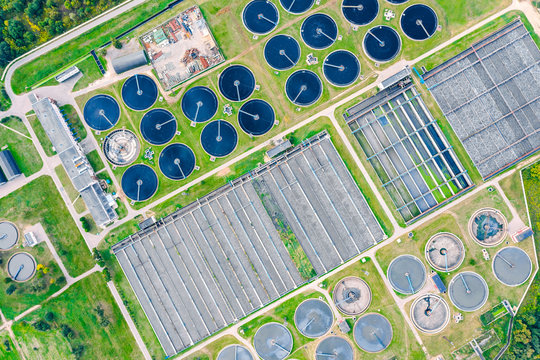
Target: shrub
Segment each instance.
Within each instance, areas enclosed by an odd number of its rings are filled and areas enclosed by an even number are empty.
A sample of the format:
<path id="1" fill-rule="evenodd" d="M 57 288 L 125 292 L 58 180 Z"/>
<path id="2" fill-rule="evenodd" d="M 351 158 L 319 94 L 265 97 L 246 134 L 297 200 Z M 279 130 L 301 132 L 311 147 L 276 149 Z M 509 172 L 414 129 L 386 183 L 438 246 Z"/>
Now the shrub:
<path id="1" fill-rule="evenodd" d="M 473 266 L 476 265 L 476 260 L 472 258 L 469 260 L 469 265 Z"/>
<path id="2" fill-rule="evenodd" d="M 75 336 L 75 332 L 67 325 L 62 323 L 61 328 L 62 335 L 68 339 L 73 339 Z"/>
<path id="3" fill-rule="evenodd" d="M 6 290 L 6 294 L 9 295 L 11 295 L 16 289 L 17 288 L 15 284 L 11 284 Z"/>
<path id="4" fill-rule="evenodd" d="M 55 319 L 55 314 L 53 312 L 49 311 L 45 316 L 45 320 L 51 322 Z"/>
<path id="5" fill-rule="evenodd" d="M 39 320 L 32 324 L 33 326 L 36 330 L 45 332 L 50 330 L 51 329 L 51 325 L 45 321 L 43 320 Z"/>
<path id="6" fill-rule="evenodd" d="M 103 276 L 106 281 L 107 282 L 111 281 L 111 275 L 109 270 L 106 266 L 103 271 Z"/>
<path id="7" fill-rule="evenodd" d="M 111 42 L 113 46 L 117 49 L 121 49 L 122 48 L 122 44 L 119 39 L 114 38 L 110 40 L 112 41 Z"/>

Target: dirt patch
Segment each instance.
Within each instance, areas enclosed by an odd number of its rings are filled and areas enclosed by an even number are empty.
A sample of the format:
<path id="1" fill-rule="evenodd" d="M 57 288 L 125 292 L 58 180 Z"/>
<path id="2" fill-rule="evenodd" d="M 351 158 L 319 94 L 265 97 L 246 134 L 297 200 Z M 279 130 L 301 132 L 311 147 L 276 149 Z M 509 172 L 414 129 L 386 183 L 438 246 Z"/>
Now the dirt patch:
<path id="1" fill-rule="evenodd" d="M 216 14 L 218 16 L 228 13 L 231 11 L 230 6 L 226 6 L 228 7 L 225 7 L 219 10 Z"/>
<path id="2" fill-rule="evenodd" d="M 217 172 L 216 175 L 222 177 L 230 174 L 231 172 L 231 171 L 230 167 L 227 167 Z"/>

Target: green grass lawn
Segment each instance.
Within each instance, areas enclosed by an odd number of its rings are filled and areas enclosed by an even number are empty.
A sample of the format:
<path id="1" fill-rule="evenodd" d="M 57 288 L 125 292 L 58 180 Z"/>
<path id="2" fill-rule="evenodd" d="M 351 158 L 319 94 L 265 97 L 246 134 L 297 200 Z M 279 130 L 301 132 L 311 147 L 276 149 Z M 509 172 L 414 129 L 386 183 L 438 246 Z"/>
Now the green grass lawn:
<path id="1" fill-rule="evenodd" d="M 74 92 L 85 88 L 93 82 L 103 77 L 95 61 L 91 55 L 90 55 L 76 65 L 82 73 L 83 75 L 77 82 L 73 88 Z M 100 60 L 105 68 L 106 66 L 106 61 L 100 55 Z"/>
<path id="2" fill-rule="evenodd" d="M 509 200 L 516 209 L 520 217 L 524 222 L 526 224 L 528 224 L 527 208 L 525 202 L 520 174 L 520 171 L 516 171 L 515 173 L 505 178 L 499 182 L 500 185 Z"/>
<path id="3" fill-rule="evenodd" d="M 483 189 L 481 192 L 444 212 L 435 219 L 413 230 L 413 239 L 403 238 L 401 243 L 395 242 L 377 251 L 376 257 L 385 273 L 392 259 L 402 254 L 411 254 L 417 256 L 429 270 L 430 268 L 425 258 L 425 245 L 429 238 L 439 232 L 450 232 L 455 234 L 463 241 L 465 248 L 465 259 L 458 270 L 450 273 L 439 273 L 444 283 L 448 286 L 449 282 L 460 271 L 475 271 L 483 276 L 489 286 L 489 299 L 481 309 L 471 313 L 463 312 L 464 320 L 456 325 L 452 320 L 447 327 L 436 336 L 446 336 L 458 348 L 485 331 L 480 320 L 480 315 L 504 299 L 508 299 L 512 305 L 516 305 L 523 294 L 527 284 L 516 287 L 507 287 L 501 284 L 495 277 L 491 269 L 491 261 L 484 260 L 481 247 L 474 242 L 468 233 L 467 226 L 470 216 L 478 209 L 484 207 L 493 207 L 498 209 L 511 221 L 510 211 L 503 202 L 497 191 L 489 192 Z M 425 344 L 431 356 L 442 353 L 446 358 L 450 358 L 450 353 L 455 350 L 447 341 L 431 341 L 432 337 L 421 334 Z M 532 241 L 530 239 L 521 243 L 512 245 L 522 247 L 532 258 L 533 254 Z M 505 242 L 494 248 L 486 249 L 492 258 L 500 248 L 508 245 L 510 240 L 508 237 Z M 453 306 L 447 294 L 442 294 L 443 298 L 449 303 L 452 313 L 461 312 Z M 407 309 L 412 304 L 408 302 Z"/>
<path id="4" fill-rule="evenodd" d="M 0 126 L 0 149 L 4 149 L 5 145 L 10 150 L 20 170 L 25 176 L 29 176 L 35 173 L 41 169 L 43 165 L 41 158 L 33 144 L 31 139 L 9 129 L 12 128 L 28 136 L 28 132 L 25 128 L 24 125 L 20 119 L 14 117 L 2 122 L 2 124 L 9 127 Z"/>
<path id="5" fill-rule="evenodd" d="M 8 117 L 1 118 L 0 123 L 25 135 L 30 136 L 28 130 L 25 125 L 19 117 L 15 116 L 8 116 Z"/>
<path id="6" fill-rule="evenodd" d="M 40 267 L 33 278 L 25 282 L 16 283 L 12 281 L 8 282 L 3 279 L 10 279 L 5 266 L 12 255 L 23 250 L 21 245 L 21 240 L 19 240 L 19 245 L 7 252 L 0 252 L 0 258 L 2 265 L 0 268 L 0 276 L 2 280 L 0 283 L 0 307 L 4 316 L 9 319 L 13 318 L 29 308 L 38 304 L 54 293 L 59 290 L 66 284 L 66 280 L 44 241 L 32 248 L 24 248 L 24 252 L 29 252 L 35 259 L 37 264 L 45 267 L 46 269 Z M 11 287 L 16 289 L 10 294 L 6 291 Z M 20 231 L 23 229 L 22 224 L 17 221 Z"/>
<path id="7" fill-rule="evenodd" d="M 87 158 L 94 171 L 94 172 L 98 172 L 103 169 L 105 168 L 105 166 L 102 161 L 98 153 L 98 150 L 94 150 L 85 155 Z"/>
<path id="8" fill-rule="evenodd" d="M 221 337 L 215 341 L 209 344 L 202 349 L 184 358 L 187 360 L 215 360 L 221 350 L 229 345 L 236 344 L 242 345 L 234 336 L 230 335 L 226 335 Z"/>
<path id="9" fill-rule="evenodd" d="M 0 334 L 0 358 L 6 360 L 17 360 L 21 359 L 21 358 L 9 336 L 7 332 L 8 331 L 2 331 Z"/>
<path id="10" fill-rule="evenodd" d="M 57 175 L 74 207 L 77 213 L 82 213 L 87 210 L 87 208 L 84 202 L 80 196 L 78 191 L 75 189 L 71 180 L 68 176 L 63 166 L 59 164 L 54 170 Z"/>
<path id="11" fill-rule="evenodd" d="M 99 359 L 116 359 L 120 358 L 143 359 L 134 339 L 101 274 L 95 273 L 75 284 L 59 296 L 44 303 L 40 309 L 28 315 L 13 325 L 13 330 L 22 348 L 24 355 L 29 359 Z M 31 325 L 40 320 L 48 323 L 51 328 L 47 331 L 39 331 Z M 47 313 L 53 313 L 53 320 L 47 320 Z M 74 354 L 81 353 L 80 357 Z"/>
<path id="12" fill-rule="evenodd" d="M 2 217 L 17 223 L 22 227 L 40 222 L 44 228 L 64 263 L 71 276 L 77 276 L 90 269 L 94 264 L 93 260 L 84 240 L 70 215 L 51 178 L 47 176 L 41 176 L 0 200 L 0 209 L 2 209 Z"/>
<path id="13" fill-rule="evenodd" d="M 44 129 L 39 120 L 35 114 L 34 111 L 30 111 L 26 116 L 38 139 L 44 151 L 47 156 L 52 156 L 56 154 L 56 153 L 53 149 L 52 143 L 46 134 Z"/>
<path id="14" fill-rule="evenodd" d="M 72 127 L 77 134 L 81 141 L 86 138 L 87 134 L 86 130 L 82 122 L 77 113 L 76 109 L 71 105 L 67 104 L 60 107 L 60 109 L 66 119 L 69 119 L 70 127 Z"/>

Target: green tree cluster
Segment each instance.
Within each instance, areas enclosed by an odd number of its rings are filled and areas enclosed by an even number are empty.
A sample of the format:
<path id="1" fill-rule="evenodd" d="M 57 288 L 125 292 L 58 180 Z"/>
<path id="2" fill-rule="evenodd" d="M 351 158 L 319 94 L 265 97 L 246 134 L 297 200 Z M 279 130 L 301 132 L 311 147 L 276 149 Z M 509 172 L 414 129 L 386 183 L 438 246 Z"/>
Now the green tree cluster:
<path id="1" fill-rule="evenodd" d="M 42 43 L 98 15 L 121 2 L 121 0 L 0 0 L 0 67 L 5 67 L 11 60 Z"/>

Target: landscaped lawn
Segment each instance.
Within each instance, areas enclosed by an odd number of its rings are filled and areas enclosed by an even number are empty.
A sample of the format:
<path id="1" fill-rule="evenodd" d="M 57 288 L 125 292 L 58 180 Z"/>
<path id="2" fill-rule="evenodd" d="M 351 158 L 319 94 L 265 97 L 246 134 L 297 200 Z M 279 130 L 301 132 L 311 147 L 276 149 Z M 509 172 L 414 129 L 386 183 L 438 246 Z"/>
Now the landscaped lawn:
<path id="1" fill-rule="evenodd" d="M 0 358 L 4 360 L 20 360 L 21 358 L 11 340 L 7 332 L 8 331 L 4 331 L 0 333 Z"/>
<path id="2" fill-rule="evenodd" d="M 88 57 L 77 64 L 77 66 L 83 75 L 77 82 L 73 88 L 73 92 L 86 88 L 90 84 L 95 81 L 103 77 L 93 57 L 90 54 Z M 100 55 L 100 60 L 103 66 L 106 67 L 106 61 Z"/>
<path id="3" fill-rule="evenodd" d="M 6 145 L 13 155 L 14 159 L 22 173 L 26 176 L 30 176 L 41 169 L 43 165 L 41 158 L 33 144 L 31 138 L 23 136 L 22 135 L 3 126 L 0 126 L 0 150 L 2 150 Z M 16 117 L 12 117 L 6 120 L 2 120 L 2 124 L 19 132 L 29 137 L 27 130 L 21 120 Z"/>
<path id="4" fill-rule="evenodd" d="M 93 150 L 87 154 L 86 155 L 87 158 L 94 171 L 94 172 L 98 172 L 104 168 L 105 167 L 98 153 L 98 150 Z"/>
<path id="5" fill-rule="evenodd" d="M 236 344 L 242 345 L 235 337 L 231 335 L 225 335 L 204 347 L 204 348 L 190 355 L 185 358 L 187 360 L 215 360 L 221 350 L 229 345 Z"/>
<path id="6" fill-rule="evenodd" d="M 101 274 L 95 273 L 76 283 L 59 296 L 44 303 L 41 308 L 15 323 L 12 327 L 24 354 L 29 359 L 121 359 L 143 359 L 142 355 L 120 311 Z M 36 329 L 33 325 L 40 321 L 49 325 L 50 329 L 45 331 Z"/>
<path id="7" fill-rule="evenodd" d="M 2 217 L 18 224 L 22 227 L 40 222 L 44 228 L 71 276 L 77 276 L 90 269 L 94 264 L 91 254 L 56 188 L 55 184 L 49 176 L 41 176 L 0 200 L 0 209 L 2 209 Z"/>
<path id="8" fill-rule="evenodd" d="M 2 280 L 0 283 L 0 308 L 6 318 L 11 319 L 33 306 L 38 304 L 54 293 L 59 290 L 66 284 L 66 280 L 44 241 L 32 248 L 22 248 L 22 240 L 20 239 L 18 245 L 10 251 L 4 252 L 0 252 L 0 258 L 2 265 L 0 268 L 0 276 Z M 5 280 L 9 278 L 6 267 L 9 258 L 14 254 L 21 251 L 29 252 L 34 258 L 37 264 L 41 264 L 44 268 L 40 267 L 33 278 L 25 282 L 17 282 Z M 23 229 L 22 224 L 17 222 L 21 236 Z M 13 293 L 9 294 L 13 289 Z"/>

